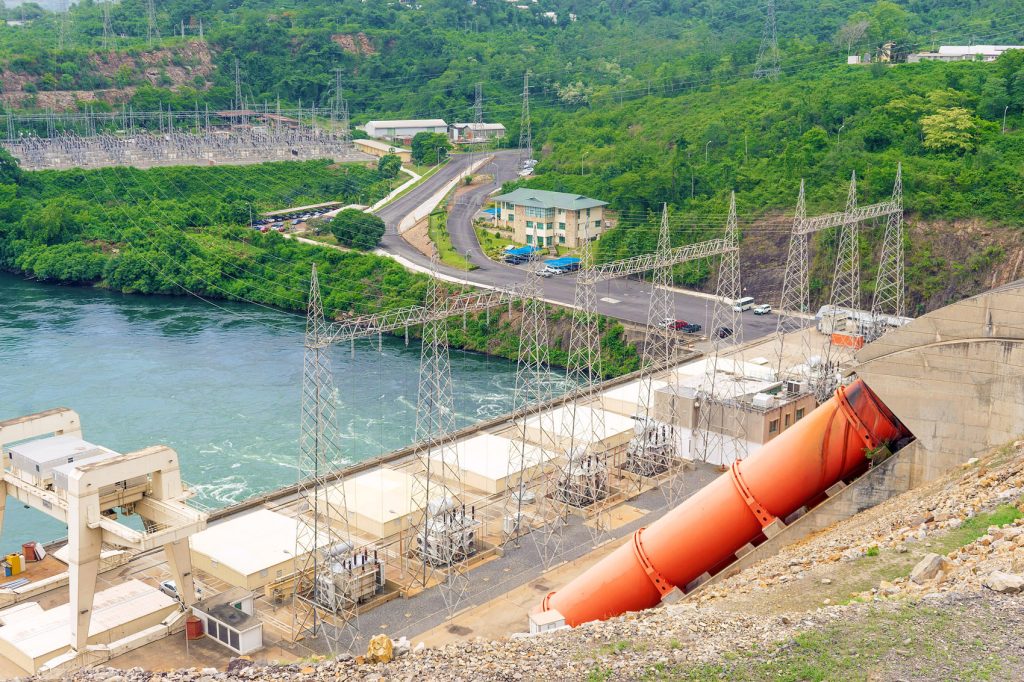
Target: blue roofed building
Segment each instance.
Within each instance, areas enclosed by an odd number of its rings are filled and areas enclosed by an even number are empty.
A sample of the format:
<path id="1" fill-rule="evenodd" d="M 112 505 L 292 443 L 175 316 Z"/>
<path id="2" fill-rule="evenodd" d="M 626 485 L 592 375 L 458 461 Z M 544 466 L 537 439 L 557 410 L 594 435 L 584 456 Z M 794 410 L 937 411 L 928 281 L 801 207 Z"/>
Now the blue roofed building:
<path id="1" fill-rule="evenodd" d="M 561 245 L 573 248 L 580 244 L 585 235 L 591 240 L 598 238 L 608 226 L 605 214 L 606 202 L 575 194 L 525 188 L 518 188 L 512 192 L 494 197 L 495 207 L 494 226 L 512 231 L 514 241 L 521 243 L 545 247 Z"/>

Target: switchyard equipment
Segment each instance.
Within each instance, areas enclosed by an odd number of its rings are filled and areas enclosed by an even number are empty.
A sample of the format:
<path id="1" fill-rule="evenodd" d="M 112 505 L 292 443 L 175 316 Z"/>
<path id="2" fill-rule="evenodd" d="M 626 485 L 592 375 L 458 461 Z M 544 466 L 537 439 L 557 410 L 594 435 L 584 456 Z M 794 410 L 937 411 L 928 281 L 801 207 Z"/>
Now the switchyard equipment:
<path id="1" fill-rule="evenodd" d="M 648 527 L 635 532 L 630 540 L 557 592 L 548 593 L 538 610 L 559 612 L 570 626 L 652 607 L 677 587 L 682 590 L 704 574 L 725 567 L 742 547 L 765 537 L 768 528 L 817 498 L 837 482 L 855 476 L 869 465 L 864 453 L 884 445 L 895 452 L 914 438 L 907 429 L 861 380 L 837 390 L 836 395 L 750 457 L 733 463 L 729 470 Z"/>
<path id="2" fill-rule="evenodd" d="M 567 464 L 560 473 L 557 486 L 557 495 L 568 504 L 578 508 L 585 508 L 605 498 L 609 494 L 608 477 L 608 469 L 606 461 L 600 455 L 589 455 L 586 448 L 577 448 L 566 453 Z"/>
<path id="3" fill-rule="evenodd" d="M 477 536 L 479 524 L 476 518 L 475 507 L 468 510 L 465 505 L 456 505 L 450 498 L 444 498 L 428 504 L 422 531 L 416 534 L 416 549 L 424 561 L 438 567 L 451 567 L 468 559 L 478 551 Z"/>
<path id="4" fill-rule="evenodd" d="M 157 445 L 124 455 L 83 440 L 79 416 L 70 409 L 58 408 L 0 423 L 0 449 L 6 454 L 0 487 L 0 524 L 7 495 L 68 525 L 69 617 L 71 659 L 85 652 L 90 635 L 99 566 L 104 545 L 140 552 L 163 548 L 182 603 L 188 608 L 196 598 L 188 542 L 189 536 L 206 528 L 206 514 L 187 506 L 188 493 L 182 485 L 177 454 L 169 448 Z M 141 517 L 143 529 L 138 531 L 118 521 L 118 515 Z"/>
<path id="5" fill-rule="evenodd" d="M 629 443 L 626 454 L 625 470 L 644 478 L 653 478 L 665 473 L 675 466 L 678 455 L 676 430 L 673 424 L 636 415 L 636 427 L 634 436 Z"/>
<path id="6" fill-rule="evenodd" d="M 356 552 L 347 543 L 341 543 L 325 550 L 324 555 L 328 570 L 320 572 L 315 578 L 315 597 L 318 602 L 332 612 L 341 612 L 351 604 L 364 604 L 383 591 L 386 582 L 385 563 L 379 558 L 376 550 L 371 553 L 367 548 Z"/>

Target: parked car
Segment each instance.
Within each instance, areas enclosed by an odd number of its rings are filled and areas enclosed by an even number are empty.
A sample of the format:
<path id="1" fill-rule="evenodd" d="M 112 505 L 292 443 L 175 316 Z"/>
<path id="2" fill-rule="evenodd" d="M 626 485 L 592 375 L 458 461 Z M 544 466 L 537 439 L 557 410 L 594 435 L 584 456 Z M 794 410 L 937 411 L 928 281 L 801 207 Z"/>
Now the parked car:
<path id="1" fill-rule="evenodd" d="M 161 592 L 174 599 L 181 601 L 177 589 L 176 584 L 174 580 L 165 580 L 160 583 L 160 588 Z M 197 585 L 195 588 L 195 595 L 197 600 L 202 599 L 203 595 L 203 589 Z"/>
<path id="2" fill-rule="evenodd" d="M 733 329 L 727 326 L 719 327 L 716 333 L 719 338 L 727 338 L 733 334 Z"/>
<path id="3" fill-rule="evenodd" d="M 677 320 L 671 320 L 666 326 L 670 329 L 679 331 L 689 325 L 685 320 Z"/>
<path id="4" fill-rule="evenodd" d="M 665 318 L 661 321 L 659 326 L 667 328 L 672 328 L 677 321 L 673 318 Z"/>
<path id="5" fill-rule="evenodd" d="M 701 331 L 702 325 L 695 323 L 690 323 L 681 328 L 680 332 L 681 331 L 685 333 L 697 333 Z"/>
<path id="6" fill-rule="evenodd" d="M 757 306 L 753 309 L 754 315 L 764 315 L 768 314 L 772 312 L 772 307 L 768 304 L 762 304 Z"/>

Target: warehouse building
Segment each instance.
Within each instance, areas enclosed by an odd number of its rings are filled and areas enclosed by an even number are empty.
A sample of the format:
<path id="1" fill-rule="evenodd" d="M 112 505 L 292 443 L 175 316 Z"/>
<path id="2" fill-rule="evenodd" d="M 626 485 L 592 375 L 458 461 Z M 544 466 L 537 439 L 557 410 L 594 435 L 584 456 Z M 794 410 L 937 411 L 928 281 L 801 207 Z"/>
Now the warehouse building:
<path id="1" fill-rule="evenodd" d="M 231 518 L 208 528 L 189 538 L 193 567 L 234 586 L 256 591 L 269 583 L 292 574 L 295 569 L 296 541 L 300 534 L 311 533 L 308 527 L 297 519 L 265 509 L 261 509 L 251 513 Z M 328 542 L 325 536 L 318 545 Z"/>
<path id="2" fill-rule="evenodd" d="M 514 439 L 483 432 L 477 435 L 454 444 L 454 452 L 443 463 L 440 451 L 433 458 L 442 474 L 453 486 L 460 482 L 471 488 L 490 494 L 501 493 L 517 485 L 520 475 L 528 479 L 547 467 L 556 454 L 533 443 L 527 443 L 522 454 L 522 466 L 520 466 L 519 449 L 523 446 Z"/>
<path id="3" fill-rule="evenodd" d="M 399 141 L 408 144 L 416 134 L 424 132 L 448 134 L 448 125 L 443 119 L 415 119 L 413 120 L 387 120 L 369 121 L 363 126 L 363 130 L 372 138 L 376 138 L 394 141 Z"/>
<path id="4" fill-rule="evenodd" d="M 495 209 L 494 225 L 499 229 L 510 230 L 516 242 L 545 247 L 563 245 L 571 248 L 579 246 L 585 234 L 591 240 L 598 238 L 608 227 L 604 208 L 608 203 L 580 195 L 527 188 L 518 188 L 512 192 L 494 197 Z"/>
<path id="5" fill-rule="evenodd" d="M 380 158 L 387 155 L 395 155 L 399 157 L 404 165 L 411 162 L 411 151 L 407 149 L 373 139 L 356 139 L 352 142 L 358 150 L 375 157 Z"/>

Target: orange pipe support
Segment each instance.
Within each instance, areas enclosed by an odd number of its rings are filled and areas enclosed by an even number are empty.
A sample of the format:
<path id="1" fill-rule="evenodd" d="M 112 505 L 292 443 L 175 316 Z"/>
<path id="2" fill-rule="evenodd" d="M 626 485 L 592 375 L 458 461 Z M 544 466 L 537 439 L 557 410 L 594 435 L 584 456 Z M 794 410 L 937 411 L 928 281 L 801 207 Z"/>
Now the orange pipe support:
<path id="1" fill-rule="evenodd" d="M 911 434 L 862 381 L 858 379 L 749 457 L 732 465 L 731 469 L 651 525 L 635 532 L 630 541 L 566 585 L 562 590 L 548 594 L 539 609 L 559 611 L 570 626 L 656 606 L 675 586 L 684 587 L 704 573 L 727 563 L 739 549 L 761 534 L 764 527 L 802 507 L 837 482 L 866 467 L 865 450 L 905 438 Z"/>

